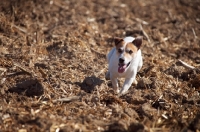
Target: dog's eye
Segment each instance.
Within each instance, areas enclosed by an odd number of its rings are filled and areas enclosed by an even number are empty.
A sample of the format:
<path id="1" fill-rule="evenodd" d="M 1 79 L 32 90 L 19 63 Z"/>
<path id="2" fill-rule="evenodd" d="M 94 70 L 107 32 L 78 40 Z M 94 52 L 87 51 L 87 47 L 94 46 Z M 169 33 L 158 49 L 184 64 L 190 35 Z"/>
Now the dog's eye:
<path id="1" fill-rule="evenodd" d="M 122 49 L 118 49 L 118 52 L 121 53 L 124 51 Z"/>
<path id="2" fill-rule="evenodd" d="M 131 50 L 129 50 L 128 53 L 131 54 L 134 52 Z"/>

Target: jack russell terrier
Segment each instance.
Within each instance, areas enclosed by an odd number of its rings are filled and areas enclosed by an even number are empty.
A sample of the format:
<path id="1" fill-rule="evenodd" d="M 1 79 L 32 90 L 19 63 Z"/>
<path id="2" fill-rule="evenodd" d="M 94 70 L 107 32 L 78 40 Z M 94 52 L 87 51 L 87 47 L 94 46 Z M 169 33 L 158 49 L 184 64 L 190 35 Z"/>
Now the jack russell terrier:
<path id="1" fill-rule="evenodd" d="M 133 82 L 136 84 L 137 84 L 136 77 L 137 72 L 140 70 L 143 64 L 143 62 L 140 48 L 142 43 L 142 37 L 135 37 L 137 38 L 131 37 L 125 37 L 124 39 L 116 37 L 117 38 L 114 38 L 115 47 L 109 52 L 107 56 L 108 64 L 109 64 L 108 71 L 106 75 L 106 79 L 111 79 L 112 85 L 115 91 L 121 95 L 126 94 L 126 93 L 130 87 Z M 119 89 L 117 78 L 125 78 L 125 81 L 123 86 L 122 89 Z"/>

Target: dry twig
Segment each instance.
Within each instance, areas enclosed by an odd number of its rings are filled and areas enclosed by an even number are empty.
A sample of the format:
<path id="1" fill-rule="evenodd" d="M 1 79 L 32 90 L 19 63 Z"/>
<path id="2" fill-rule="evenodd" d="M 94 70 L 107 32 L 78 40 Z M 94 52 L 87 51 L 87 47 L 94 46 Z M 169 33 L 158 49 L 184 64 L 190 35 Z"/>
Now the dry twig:
<path id="1" fill-rule="evenodd" d="M 149 36 L 148 35 L 144 30 L 141 24 L 140 25 L 140 30 L 142 31 L 144 35 L 147 39 L 149 43 L 151 42 Z"/>
<path id="2" fill-rule="evenodd" d="M 32 76 L 37 76 L 35 74 L 28 69 L 17 63 L 14 63 L 14 65 L 21 69 L 23 71 L 27 73 Z"/>
<path id="3" fill-rule="evenodd" d="M 197 36 L 195 32 L 194 28 L 192 28 L 192 32 L 193 32 L 195 38 L 197 38 Z"/>
<path id="4" fill-rule="evenodd" d="M 196 68 L 192 66 L 183 61 L 179 59 L 178 61 L 185 67 L 190 69 L 194 69 Z"/>
<path id="5" fill-rule="evenodd" d="M 15 29 L 20 31 L 24 33 L 27 33 L 27 30 L 26 29 L 16 25 L 12 24 L 12 27 Z"/>
<path id="6" fill-rule="evenodd" d="M 136 21 L 141 23 L 145 25 L 148 25 L 149 23 L 139 18 L 135 18 Z"/>
<path id="7" fill-rule="evenodd" d="M 80 99 L 80 96 L 70 96 L 72 97 L 62 98 L 53 100 L 53 103 L 60 102 L 69 102 L 74 101 Z"/>

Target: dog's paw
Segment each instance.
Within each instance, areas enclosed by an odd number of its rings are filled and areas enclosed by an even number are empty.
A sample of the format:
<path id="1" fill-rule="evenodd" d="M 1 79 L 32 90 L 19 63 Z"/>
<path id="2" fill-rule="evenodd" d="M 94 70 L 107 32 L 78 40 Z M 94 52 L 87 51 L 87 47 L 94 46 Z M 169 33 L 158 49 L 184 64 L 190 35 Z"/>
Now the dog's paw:
<path id="1" fill-rule="evenodd" d="M 120 90 L 118 94 L 120 95 L 118 96 L 120 96 L 124 95 L 128 93 L 128 90 Z"/>
<path id="2" fill-rule="evenodd" d="M 120 92 L 119 88 L 118 90 L 117 88 L 116 93 L 119 94 Z"/>
<path id="3" fill-rule="evenodd" d="M 120 89 L 118 88 L 113 88 L 114 92 L 117 94 L 119 94 L 120 93 Z"/>
<path id="4" fill-rule="evenodd" d="M 127 91 L 119 91 L 118 95 L 119 97 L 124 95 L 128 93 L 128 89 Z"/>
<path id="5" fill-rule="evenodd" d="M 135 79 L 133 82 L 134 85 L 137 85 L 138 83 L 139 82 Z"/>

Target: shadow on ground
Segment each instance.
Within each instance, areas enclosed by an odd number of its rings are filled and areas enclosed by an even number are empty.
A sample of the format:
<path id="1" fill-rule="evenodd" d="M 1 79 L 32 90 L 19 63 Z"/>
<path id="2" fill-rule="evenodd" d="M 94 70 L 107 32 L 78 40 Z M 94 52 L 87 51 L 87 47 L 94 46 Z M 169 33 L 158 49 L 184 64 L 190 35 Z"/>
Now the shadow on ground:
<path id="1" fill-rule="evenodd" d="M 13 87 L 8 90 L 8 91 L 12 93 L 16 93 L 25 95 L 29 97 L 36 96 L 40 96 L 44 93 L 44 89 L 41 83 L 36 79 L 30 79 L 26 80 L 22 82 L 17 83 L 16 86 Z"/>
<path id="2" fill-rule="evenodd" d="M 103 82 L 104 81 L 94 76 L 90 76 L 92 77 L 86 77 L 83 81 L 82 83 L 78 82 L 74 83 L 80 86 L 82 90 L 83 90 L 88 93 L 90 93 L 95 90 L 95 89 L 97 85 L 100 86 Z"/>

